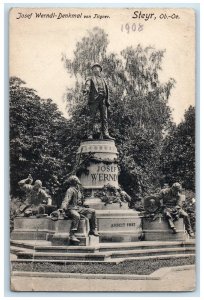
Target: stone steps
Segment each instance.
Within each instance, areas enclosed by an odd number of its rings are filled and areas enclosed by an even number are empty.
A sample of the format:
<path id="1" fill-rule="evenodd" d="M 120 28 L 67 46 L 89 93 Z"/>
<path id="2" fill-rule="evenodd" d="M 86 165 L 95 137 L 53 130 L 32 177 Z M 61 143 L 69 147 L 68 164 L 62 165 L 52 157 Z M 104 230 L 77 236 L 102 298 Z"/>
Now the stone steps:
<path id="1" fill-rule="evenodd" d="M 51 242 L 38 242 L 37 246 L 34 241 L 11 241 L 11 247 L 19 247 L 22 249 L 35 249 L 36 252 L 45 252 L 50 253 L 54 252 L 63 253 L 86 253 L 107 252 L 112 251 L 135 250 L 156 249 L 186 247 L 190 248 L 191 247 L 195 247 L 195 240 L 189 240 L 185 242 L 176 241 L 162 242 L 153 242 L 144 241 L 140 242 L 122 243 L 106 243 L 100 244 L 93 246 L 52 246 Z"/>
<path id="2" fill-rule="evenodd" d="M 108 244 L 110 243 L 104 244 L 106 243 L 100 244 L 100 248 L 99 251 L 108 251 L 113 250 L 115 251 L 120 250 L 149 249 L 171 248 L 178 247 L 195 247 L 195 242 L 194 240 L 190 240 L 188 241 L 183 242 L 177 241 L 168 241 L 170 242 L 156 241 L 152 242 L 146 241 L 126 243 L 120 244 L 122 243 L 116 243 Z"/>
<path id="3" fill-rule="evenodd" d="M 26 248 L 20 247 L 11 246 L 10 249 L 10 253 L 13 254 L 17 255 L 17 254 L 22 252 L 26 252 Z"/>
<path id="4" fill-rule="evenodd" d="M 117 258 L 137 257 L 148 256 L 153 256 L 175 254 L 194 254 L 195 250 L 194 247 L 179 247 L 175 248 L 166 248 L 156 249 L 134 250 L 111 251 L 102 252 L 88 253 L 70 253 L 48 252 L 38 252 L 24 251 L 17 253 L 18 259 L 31 259 L 36 258 L 34 259 L 48 260 L 52 259 L 53 260 L 76 260 L 91 261 L 89 260 L 96 261 L 104 261 Z"/>
<path id="5" fill-rule="evenodd" d="M 33 240 L 10 240 L 10 245 L 15 247 L 19 247 L 28 249 L 32 249 L 36 246 L 40 246 L 39 245 L 43 247 L 44 246 L 50 246 L 52 245 L 51 242 L 47 241 L 41 241 L 37 240 L 39 241 Z"/>
<path id="6" fill-rule="evenodd" d="M 111 258 L 115 258 L 132 257 L 151 256 L 174 254 L 193 254 L 195 251 L 195 249 L 191 247 L 190 248 L 186 247 L 184 248 L 178 247 L 180 248 L 172 248 L 154 249 L 136 250 L 121 251 L 113 252 L 111 254 Z"/>
<path id="7" fill-rule="evenodd" d="M 16 254 L 18 259 L 11 261 L 16 264 L 24 262 L 44 262 L 57 263 L 81 263 L 85 264 L 94 263 L 111 263 L 116 264 L 125 261 L 134 260 L 171 259 L 181 257 L 187 258 L 190 256 L 195 256 L 195 239 L 190 239 L 184 242 L 176 241 L 170 241 L 166 242 L 162 241 L 145 241 L 130 243 L 106 243 L 89 246 L 52 246 L 51 242 L 47 241 L 11 241 L 11 253 Z"/>

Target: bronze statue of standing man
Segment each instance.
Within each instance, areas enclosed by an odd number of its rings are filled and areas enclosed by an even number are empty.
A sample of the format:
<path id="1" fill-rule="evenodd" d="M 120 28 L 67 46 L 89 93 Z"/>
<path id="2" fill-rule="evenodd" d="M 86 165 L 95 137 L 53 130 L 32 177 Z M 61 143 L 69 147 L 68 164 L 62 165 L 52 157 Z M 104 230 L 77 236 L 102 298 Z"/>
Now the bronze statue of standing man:
<path id="1" fill-rule="evenodd" d="M 87 100 L 88 100 L 90 120 L 89 124 L 88 133 L 88 139 L 93 139 L 93 132 L 96 115 L 98 111 L 100 112 L 101 126 L 101 130 L 102 138 L 105 139 L 114 139 L 109 135 L 108 126 L 108 119 L 107 114 L 108 108 L 110 105 L 108 94 L 108 88 L 106 83 L 104 79 L 101 74 L 102 70 L 102 66 L 100 64 L 96 63 L 91 66 L 92 72 L 92 76 L 86 80 L 84 93 Z"/>

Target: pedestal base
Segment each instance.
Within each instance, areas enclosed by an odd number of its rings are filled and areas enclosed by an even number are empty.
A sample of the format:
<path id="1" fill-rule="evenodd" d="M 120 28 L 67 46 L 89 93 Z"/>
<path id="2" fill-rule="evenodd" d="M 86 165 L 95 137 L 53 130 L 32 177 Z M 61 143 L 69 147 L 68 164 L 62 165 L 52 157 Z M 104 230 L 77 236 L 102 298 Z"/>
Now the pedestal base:
<path id="1" fill-rule="evenodd" d="M 70 236 L 71 220 L 59 220 L 55 222 L 55 232 L 51 240 L 53 246 L 54 245 L 72 245 L 74 244 L 70 242 Z M 77 239 L 81 240 L 80 241 L 79 243 L 76 243 L 76 245 L 89 245 L 89 239 L 88 235 L 89 231 L 89 221 L 86 219 L 81 219 L 79 223 L 78 229 L 76 233 L 75 234 Z"/>
<path id="2" fill-rule="evenodd" d="M 96 211 L 99 235 L 99 241 L 103 243 L 110 242 L 131 242 L 138 241 L 142 233 L 142 229 L 141 224 L 142 224 L 141 219 L 137 212 L 129 209 L 130 210 L 112 210 Z"/>
<path id="3" fill-rule="evenodd" d="M 175 222 L 175 225 L 177 230 L 177 234 L 173 234 L 172 230 L 170 229 L 166 220 L 162 217 L 163 218 L 159 218 L 154 221 L 150 221 L 149 219 L 145 218 L 143 218 L 143 227 L 144 237 L 145 241 L 182 241 L 186 240 L 187 236 L 184 226 L 183 219 L 180 218 L 179 220 Z"/>
<path id="4" fill-rule="evenodd" d="M 44 218 L 28 217 L 30 218 L 22 217 L 17 217 L 14 221 L 14 229 L 11 235 L 11 240 L 45 240 L 50 241 L 54 245 L 70 245 L 70 234 L 71 220 L 63 220 L 53 221 L 48 217 Z M 89 221 L 86 219 L 81 219 L 79 223 L 78 229 L 76 233 L 76 237 L 81 241 L 77 245 L 89 245 Z"/>
<path id="5" fill-rule="evenodd" d="M 28 217 L 30 218 L 22 217 L 16 217 L 14 220 L 14 229 L 11 234 L 11 239 L 14 240 L 48 240 L 51 238 L 55 231 L 55 227 L 54 222 L 49 219 L 51 218 L 44 218 Z"/>

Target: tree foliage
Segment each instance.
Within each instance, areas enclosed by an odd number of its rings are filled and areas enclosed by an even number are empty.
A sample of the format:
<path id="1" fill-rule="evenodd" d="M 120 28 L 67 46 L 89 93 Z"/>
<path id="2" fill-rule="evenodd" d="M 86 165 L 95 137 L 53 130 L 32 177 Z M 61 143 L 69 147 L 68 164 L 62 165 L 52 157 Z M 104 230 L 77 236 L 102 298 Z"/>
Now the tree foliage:
<path id="1" fill-rule="evenodd" d="M 10 175 L 11 193 L 14 197 L 20 194 L 18 183 L 19 180 L 27 177 L 30 172 L 34 179 L 41 179 L 43 183 L 55 199 L 59 193 L 58 193 L 62 187 L 62 183 L 65 175 L 69 170 L 70 165 L 68 161 L 66 165 L 66 151 L 64 151 L 67 146 L 64 142 L 64 137 L 66 133 L 67 125 L 67 121 L 58 110 L 56 104 L 53 103 L 51 99 L 44 100 L 37 95 L 35 90 L 26 87 L 24 81 L 16 77 L 11 77 L 10 82 Z"/>
<path id="2" fill-rule="evenodd" d="M 195 108 L 191 106 L 186 111 L 184 115 L 184 120 L 179 124 L 173 128 L 173 129 L 165 139 L 163 145 L 161 160 L 163 174 L 165 174 L 167 181 L 172 182 L 178 181 L 182 183 L 183 187 L 195 191 Z"/>
<path id="3" fill-rule="evenodd" d="M 88 31 L 87 36 L 77 43 L 74 53 L 74 58 L 71 60 L 63 56 L 64 63 L 67 70 L 70 75 L 75 77 L 76 85 L 67 91 L 67 104 L 71 118 L 71 122 L 73 127 L 74 137 L 73 143 L 79 144 L 80 140 L 84 138 L 86 133 L 88 118 L 87 104 L 83 99 L 83 84 L 88 76 L 90 76 L 90 68 L 93 62 L 99 62 L 103 67 L 103 73 L 109 87 L 111 105 L 109 113 L 109 123 L 110 133 L 116 138 L 116 142 L 119 153 L 121 171 L 119 180 L 132 195 L 136 193 L 142 194 L 148 191 L 159 183 L 160 167 L 160 157 L 161 145 L 164 133 L 171 125 L 171 112 L 168 106 L 168 99 L 175 82 L 171 77 L 167 83 L 161 83 L 159 79 L 159 74 L 162 68 L 162 61 L 165 51 L 163 50 L 157 50 L 153 47 L 143 47 L 139 44 L 136 48 L 130 47 L 123 50 L 119 56 L 114 53 L 108 53 L 107 48 L 109 43 L 107 34 L 101 29 L 96 27 L 92 31 Z"/>

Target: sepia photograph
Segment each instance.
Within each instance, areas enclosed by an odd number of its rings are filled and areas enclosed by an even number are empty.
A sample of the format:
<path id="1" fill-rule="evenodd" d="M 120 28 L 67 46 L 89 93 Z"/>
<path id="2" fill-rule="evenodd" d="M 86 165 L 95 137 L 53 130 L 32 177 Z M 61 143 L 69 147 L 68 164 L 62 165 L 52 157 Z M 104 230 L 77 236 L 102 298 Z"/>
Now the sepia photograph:
<path id="1" fill-rule="evenodd" d="M 12 7 L 9 12 L 9 130 L 10 218 L 10 288 L 12 292 L 164 292 L 191 292 L 196 290 L 196 210 L 195 155 L 195 60 L 196 12 L 191 8 L 143 8 L 139 7 L 109 8 L 105 8 L 59 7 Z"/>

